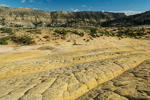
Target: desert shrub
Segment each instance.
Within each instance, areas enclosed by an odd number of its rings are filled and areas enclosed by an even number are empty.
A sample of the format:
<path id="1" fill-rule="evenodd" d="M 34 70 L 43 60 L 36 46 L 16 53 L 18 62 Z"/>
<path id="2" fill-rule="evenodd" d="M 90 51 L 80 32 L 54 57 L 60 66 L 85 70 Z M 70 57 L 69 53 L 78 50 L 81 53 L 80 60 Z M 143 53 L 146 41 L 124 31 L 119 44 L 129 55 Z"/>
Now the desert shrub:
<path id="1" fill-rule="evenodd" d="M 90 35 L 94 38 L 96 38 L 97 32 L 96 33 L 97 29 L 93 28 L 89 31 L 91 31 Z"/>
<path id="2" fill-rule="evenodd" d="M 97 35 L 95 36 L 99 37 L 101 36 Z"/>
<path id="3" fill-rule="evenodd" d="M 82 32 L 78 34 L 78 35 L 83 37 L 84 35 L 84 33 Z"/>
<path id="4" fill-rule="evenodd" d="M 116 29 L 113 29 L 113 31 L 116 31 Z"/>
<path id="5" fill-rule="evenodd" d="M 115 36 L 116 33 L 112 32 L 112 36 Z"/>
<path id="6" fill-rule="evenodd" d="M 78 31 L 74 31 L 73 33 L 78 35 L 82 37 L 84 36 L 84 33 L 82 32 L 79 33 Z"/>
<path id="7" fill-rule="evenodd" d="M 63 28 L 62 33 L 64 36 L 67 34 L 67 31 L 64 29 Z"/>
<path id="8" fill-rule="evenodd" d="M 61 31 L 57 29 L 56 28 L 55 32 L 61 34 Z"/>
<path id="9" fill-rule="evenodd" d="M 12 33 L 12 29 L 10 28 L 4 28 L 6 27 L 0 29 L 2 32 L 3 33 Z"/>
<path id="10" fill-rule="evenodd" d="M 50 37 L 46 35 L 47 36 L 42 37 L 46 39 Z"/>
<path id="11" fill-rule="evenodd" d="M 33 41 L 33 40 L 30 36 L 26 35 L 22 36 L 12 36 L 11 39 L 12 41 L 19 44 L 23 44 L 27 45 L 35 43 L 35 41 Z"/>
<path id="12" fill-rule="evenodd" d="M 122 31 L 118 31 L 117 35 L 118 37 L 122 37 L 124 35 Z"/>
<path id="13" fill-rule="evenodd" d="M 6 41 L 10 39 L 10 36 L 5 36 L 7 37 L 0 38 L 0 45 L 7 45 L 9 43 Z"/>
<path id="14" fill-rule="evenodd" d="M 56 35 L 56 33 L 53 33 L 53 35 Z"/>
<path id="15" fill-rule="evenodd" d="M 23 25 L 21 25 L 15 24 L 14 27 L 23 27 Z"/>
<path id="16" fill-rule="evenodd" d="M 98 30 L 94 28 L 92 30 L 91 28 L 91 33 L 98 33 L 96 31 Z"/>
<path id="17" fill-rule="evenodd" d="M 61 34 L 65 36 L 67 33 L 68 32 L 64 29 L 61 31 L 57 29 L 56 28 L 55 32 Z"/>
<path id="18" fill-rule="evenodd" d="M 30 29 L 26 32 L 34 33 L 33 32 L 35 31 Z"/>
<path id="19" fill-rule="evenodd" d="M 138 32 L 137 34 L 138 36 L 142 36 L 143 34 L 143 32 Z"/>
<path id="20" fill-rule="evenodd" d="M 141 31 L 145 32 L 145 30 L 143 26 L 141 30 Z"/>
<path id="21" fill-rule="evenodd" d="M 104 31 L 106 32 L 104 33 L 107 37 L 108 36 L 110 35 L 108 31 Z"/>
<path id="22" fill-rule="evenodd" d="M 59 37 L 59 35 L 55 35 L 55 37 Z"/>
<path id="23" fill-rule="evenodd" d="M 73 33 L 75 34 L 79 34 L 78 31 L 74 31 Z"/>
<path id="24" fill-rule="evenodd" d="M 87 43 L 88 42 L 91 40 L 87 39 Z"/>
<path id="25" fill-rule="evenodd" d="M 96 34 L 94 33 L 89 34 L 94 38 L 96 38 Z"/>
<path id="26" fill-rule="evenodd" d="M 41 30 L 37 28 L 33 29 L 29 29 L 27 32 L 38 34 L 41 34 Z"/>

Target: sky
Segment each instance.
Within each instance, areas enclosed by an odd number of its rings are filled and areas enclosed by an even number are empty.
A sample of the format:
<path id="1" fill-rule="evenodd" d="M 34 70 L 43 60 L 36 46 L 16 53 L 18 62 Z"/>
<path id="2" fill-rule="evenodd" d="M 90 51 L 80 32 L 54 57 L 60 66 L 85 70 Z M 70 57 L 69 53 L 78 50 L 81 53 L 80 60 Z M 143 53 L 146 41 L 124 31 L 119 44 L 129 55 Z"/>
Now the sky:
<path id="1" fill-rule="evenodd" d="M 144 12 L 150 10 L 150 0 L 0 0 L 0 6 L 11 7 L 15 8 L 17 7 L 21 7 L 25 8 L 25 7 L 33 9 L 49 11 L 51 12 L 56 11 L 72 11 L 76 12 L 81 11 L 96 11 L 113 12 L 123 12 L 127 15 L 131 15 Z"/>

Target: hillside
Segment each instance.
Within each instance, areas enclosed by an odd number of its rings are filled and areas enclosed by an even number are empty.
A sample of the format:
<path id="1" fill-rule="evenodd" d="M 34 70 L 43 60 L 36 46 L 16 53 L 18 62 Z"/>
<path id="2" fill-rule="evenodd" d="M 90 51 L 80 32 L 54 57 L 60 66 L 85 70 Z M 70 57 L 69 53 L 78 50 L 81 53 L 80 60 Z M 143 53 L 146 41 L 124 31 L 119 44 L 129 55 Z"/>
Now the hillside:
<path id="1" fill-rule="evenodd" d="M 21 25 L 28 27 L 41 26 L 64 26 L 81 25 L 100 25 L 100 23 L 107 20 L 111 20 L 116 18 L 125 17 L 125 15 L 124 13 L 120 13 L 102 12 L 96 12 L 86 11 L 80 12 L 62 11 L 48 12 L 44 11 L 36 10 L 28 8 L 22 8 L 20 7 L 16 8 L 2 7 L 1 5 L 0 10 L 0 21 L 2 24 L 6 24 L 8 26 L 12 26 L 16 24 Z"/>
<path id="2" fill-rule="evenodd" d="M 102 26 L 106 26 L 109 27 L 110 25 L 110 27 L 125 26 L 140 25 L 145 25 L 150 24 L 150 11 L 148 11 L 146 12 L 134 15 L 128 16 L 121 18 L 116 19 L 109 21 L 104 22 L 103 21 Z"/>

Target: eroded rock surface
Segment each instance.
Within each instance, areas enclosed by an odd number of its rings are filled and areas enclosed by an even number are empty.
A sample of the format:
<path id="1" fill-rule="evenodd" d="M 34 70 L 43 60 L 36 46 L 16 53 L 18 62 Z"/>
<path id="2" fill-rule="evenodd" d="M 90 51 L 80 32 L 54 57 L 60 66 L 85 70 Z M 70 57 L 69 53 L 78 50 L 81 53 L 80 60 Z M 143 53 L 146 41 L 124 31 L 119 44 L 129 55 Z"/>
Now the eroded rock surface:
<path id="1" fill-rule="evenodd" d="M 38 73 L 32 74 L 16 77 L 4 79 L 0 80 L 1 85 L 0 83 L 1 90 L 0 94 L 1 100 L 10 99 L 15 100 L 19 99 L 20 100 L 42 100 L 40 99 L 47 100 L 59 100 L 74 99 L 89 91 L 91 89 L 100 84 L 110 80 L 121 74 L 125 71 L 136 66 L 140 63 L 142 62 L 149 57 L 149 55 L 136 53 L 138 54 L 134 54 L 127 56 L 122 56 L 108 59 L 84 63 L 57 69 L 46 71 L 45 71 Z"/>
<path id="2" fill-rule="evenodd" d="M 36 47 L 39 48 L 39 46 L 12 47 L 6 46 L 1 46 L 0 51 L 0 100 L 63 100 L 69 100 L 80 99 L 87 100 L 97 99 L 108 100 L 106 99 L 115 100 L 126 100 L 128 99 L 133 100 L 139 98 L 143 100 L 149 100 L 149 73 L 150 69 L 149 64 L 143 61 L 149 60 L 150 54 L 149 41 L 143 40 L 126 39 L 118 41 L 110 42 L 110 39 L 106 40 L 99 40 L 94 39 L 89 45 L 78 45 L 74 46 L 66 44 L 62 42 L 58 48 L 44 52 L 41 50 L 37 50 Z M 120 75 L 126 71 L 127 74 Z M 140 65 L 139 64 L 143 62 L 145 63 Z M 135 67 L 137 69 L 131 69 Z"/>
<path id="3" fill-rule="evenodd" d="M 112 80 L 98 86 L 91 90 L 90 91 L 79 98 L 75 100 L 150 100 L 150 60 L 147 60 L 145 61 L 136 67 L 125 72 L 123 74 Z"/>

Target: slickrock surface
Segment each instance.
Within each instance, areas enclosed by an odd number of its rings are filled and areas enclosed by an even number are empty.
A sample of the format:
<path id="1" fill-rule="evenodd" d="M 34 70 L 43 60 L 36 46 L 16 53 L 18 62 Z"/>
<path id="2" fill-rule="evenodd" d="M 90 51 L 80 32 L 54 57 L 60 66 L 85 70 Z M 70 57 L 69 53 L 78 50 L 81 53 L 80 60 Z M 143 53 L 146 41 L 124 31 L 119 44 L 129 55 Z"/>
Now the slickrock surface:
<path id="1" fill-rule="evenodd" d="M 75 100 L 150 100 L 150 60 L 147 60 L 145 61 L 136 67 L 125 72 L 123 74 L 112 80 L 98 86 L 91 90 L 90 91 L 79 98 Z"/>
<path id="2" fill-rule="evenodd" d="M 101 40 L 95 39 L 90 43 L 86 45 L 80 45 L 72 46 L 71 43 L 64 42 L 60 43 L 60 46 L 56 47 L 52 50 L 38 50 L 39 46 L 23 47 L 12 47 L 0 48 L 0 62 L 0 100 L 62 100 L 73 100 L 78 98 L 85 99 L 99 99 L 104 98 L 101 100 L 112 99 L 117 98 L 122 100 L 123 99 L 138 98 L 138 95 L 142 98 L 149 99 L 149 90 L 146 84 L 149 84 L 149 63 L 144 65 L 148 67 L 136 67 L 141 63 L 150 58 L 150 41 L 145 40 L 125 39 L 120 40 L 120 41 L 108 38 Z M 131 73 L 134 75 L 126 74 L 125 75 L 133 76 L 131 80 L 128 77 L 124 80 L 128 80 L 126 84 L 123 79 L 119 79 L 115 77 L 119 77 L 124 78 L 121 74 L 130 69 L 134 68 L 134 67 L 142 69 L 134 69 L 135 73 Z M 99 85 L 100 85 L 100 88 L 96 88 L 101 90 L 101 83 L 103 87 L 100 93 L 92 90 L 90 90 Z M 108 86 L 105 82 L 112 83 L 109 85 L 114 85 L 114 88 Z M 144 88 L 142 93 L 141 91 L 141 96 L 138 94 L 140 89 Z M 92 93 L 88 91 L 94 92 L 94 96 L 91 97 Z M 136 93 L 132 95 L 128 95 L 128 90 L 130 94 Z M 138 79 L 139 75 L 141 77 L 140 80 Z M 137 87 L 133 86 L 134 82 Z M 107 85 L 103 86 L 103 83 Z M 84 94 L 87 95 L 85 98 Z M 144 70 L 145 72 L 140 71 Z M 139 80 L 139 84 L 137 83 Z M 144 89 L 147 88 L 148 90 Z M 114 79 L 114 81 L 111 80 Z M 132 81 L 133 79 L 133 85 Z"/>

